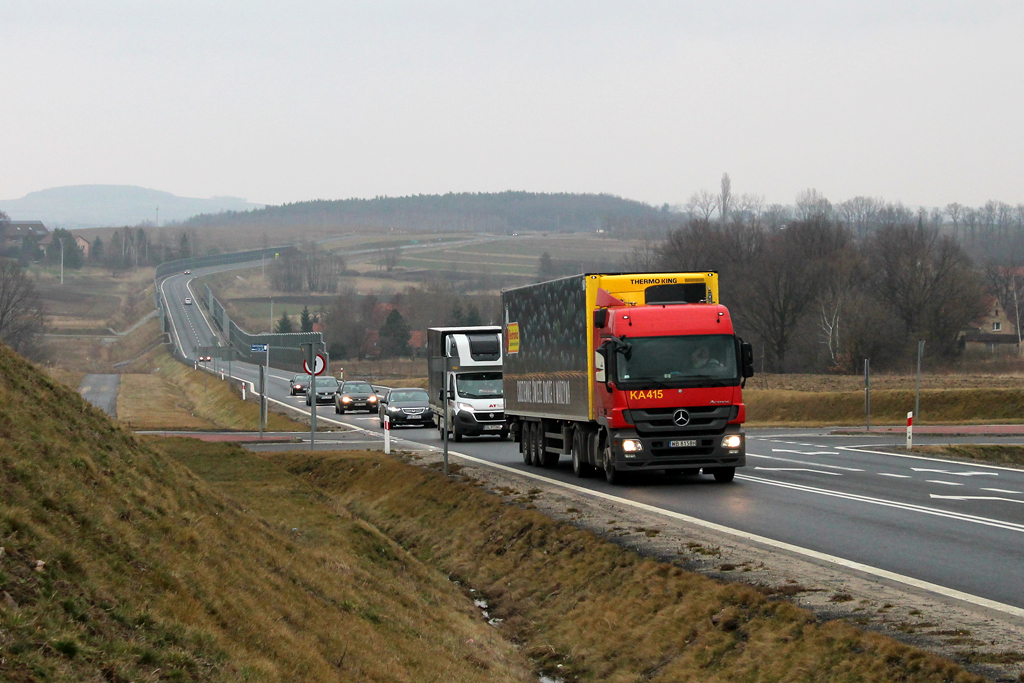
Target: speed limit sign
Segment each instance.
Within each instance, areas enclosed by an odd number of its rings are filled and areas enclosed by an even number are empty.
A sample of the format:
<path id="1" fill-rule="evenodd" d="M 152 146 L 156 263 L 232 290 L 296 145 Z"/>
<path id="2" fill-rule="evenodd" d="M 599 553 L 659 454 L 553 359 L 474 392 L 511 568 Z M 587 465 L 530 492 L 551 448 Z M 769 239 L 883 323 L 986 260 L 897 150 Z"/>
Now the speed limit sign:
<path id="1" fill-rule="evenodd" d="M 303 368 L 306 374 L 322 375 L 326 367 L 326 361 L 323 355 L 317 353 L 314 363 L 315 367 L 313 371 L 310 370 L 308 360 L 304 359 L 303 362 Z"/>

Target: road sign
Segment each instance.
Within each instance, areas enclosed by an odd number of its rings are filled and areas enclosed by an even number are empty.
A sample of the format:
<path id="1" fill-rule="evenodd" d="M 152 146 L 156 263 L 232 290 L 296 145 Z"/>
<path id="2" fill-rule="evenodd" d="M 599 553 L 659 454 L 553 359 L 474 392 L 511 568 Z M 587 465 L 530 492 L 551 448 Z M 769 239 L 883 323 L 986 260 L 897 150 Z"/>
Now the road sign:
<path id="1" fill-rule="evenodd" d="M 326 360 L 322 354 L 317 354 L 314 362 L 315 366 L 314 371 L 312 373 L 309 367 L 308 360 L 304 359 L 303 362 L 303 368 L 306 374 L 322 375 L 326 367 Z"/>
<path id="2" fill-rule="evenodd" d="M 267 350 L 268 344 L 261 344 L 251 343 L 250 353 L 265 353 Z"/>

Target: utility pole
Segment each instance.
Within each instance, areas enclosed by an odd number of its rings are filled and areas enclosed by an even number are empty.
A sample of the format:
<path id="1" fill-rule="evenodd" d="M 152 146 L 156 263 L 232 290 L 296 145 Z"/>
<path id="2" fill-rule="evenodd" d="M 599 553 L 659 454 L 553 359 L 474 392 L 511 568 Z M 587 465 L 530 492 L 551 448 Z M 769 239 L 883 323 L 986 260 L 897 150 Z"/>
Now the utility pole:
<path id="1" fill-rule="evenodd" d="M 273 303 L 273 299 L 274 298 L 270 297 L 270 333 L 273 334 L 274 332 Z M 268 364 L 269 366 L 269 359 Z"/>
<path id="2" fill-rule="evenodd" d="M 61 253 L 60 285 L 64 284 L 64 237 L 57 239 L 60 245 Z"/>
<path id="3" fill-rule="evenodd" d="M 914 418 L 920 424 L 919 411 L 920 388 L 921 370 L 921 365 L 923 353 L 925 345 L 925 340 L 919 340 L 918 349 L 917 369 L 916 392 Z"/>

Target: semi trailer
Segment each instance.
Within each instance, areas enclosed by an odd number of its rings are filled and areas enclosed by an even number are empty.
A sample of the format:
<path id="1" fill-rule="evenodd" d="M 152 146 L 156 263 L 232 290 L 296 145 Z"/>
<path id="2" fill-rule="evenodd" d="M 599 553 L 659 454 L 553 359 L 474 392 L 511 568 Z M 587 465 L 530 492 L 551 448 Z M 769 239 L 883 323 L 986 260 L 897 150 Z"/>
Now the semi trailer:
<path id="1" fill-rule="evenodd" d="M 455 441 L 461 441 L 464 436 L 496 436 L 505 440 L 509 435 L 504 412 L 502 373 L 502 343 L 500 326 L 474 326 L 470 327 L 440 327 L 427 329 L 428 369 L 428 391 L 432 411 L 435 415 L 439 432 L 443 439 L 446 429 Z M 451 416 L 450 425 L 446 418 L 446 414 Z"/>
<path id="2" fill-rule="evenodd" d="M 609 484 L 628 472 L 659 471 L 669 474 L 709 474 L 720 482 L 732 481 L 736 468 L 745 465 L 743 384 L 753 373 L 752 347 L 736 336 L 728 309 L 718 302 L 718 272 L 686 273 L 587 273 L 502 291 L 504 354 L 502 362 L 506 421 L 527 465 L 553 468 L 563 454 L 570 457 L 575 474 L 582 477 L 602 469 Z"/>

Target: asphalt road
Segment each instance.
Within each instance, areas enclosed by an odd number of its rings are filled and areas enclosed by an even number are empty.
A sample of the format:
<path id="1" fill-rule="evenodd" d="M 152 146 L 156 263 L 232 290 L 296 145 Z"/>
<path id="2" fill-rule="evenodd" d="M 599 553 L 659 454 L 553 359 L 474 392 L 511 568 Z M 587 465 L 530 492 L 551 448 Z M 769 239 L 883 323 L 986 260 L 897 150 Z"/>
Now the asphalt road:
<path id="1" fill-rule="evenodd" d="M 87 401 L 112 417 L 116 417 L 116 407 L 120 381 L 120 375 L 114 374 L 89 374 L 84 377 L 79 387 L 79 392 Z"/>
<path id="2" fill-rule="evenodd" d="M 602 478 L 577 479 L 566 456 L 553 470 L 524 466 L 516 444 L 483 438 L 450 444 L 453 452 L 486 464 L 545 478 L 560 485 L 578 487 L 585 492 L 663 511 L 668 516 L 697 522 L 762 543 L 1024 617 L 1024 471 L 879 452 L 878 447 L 905 443 L 900 435 L 830 436 L 826 430 L 749 430 L 748 435 L 748 466 L 739 470 L 733 484 L 718 484 L 704 476 L 668 479 L 655 475 L 635 475 L 622 486 L 608 486 Z M 174 326 L 173 337 L 188 353 L 193 345 L 210 345 L 214 335 L 198 304 L 183 306 L 188 276 L 174 276 L 163 283 Z M 381 443 L 376 415 L 335 415 L 332 406 L 320 406 L 317 412 L 322 425 L 341 424 L 363 428 L 366 443 Z M 306 412 L 305 398 L 288 396 L 289 373 L 271 369 L 268 397 L 278 405 Z M 438 448 L 442 445 L 435 430 L 410 428 L 393 431 L 400 448 Z M 914 443 L 980 442 L 1023 443 L 1022 437 L 978 439 L 919 435 Z M 235 362 L 232 375 L 255 384 L 259 373 L 255 366 Z M 331 447 L 331 436 L 321 434 L 322 447 Z"/>

